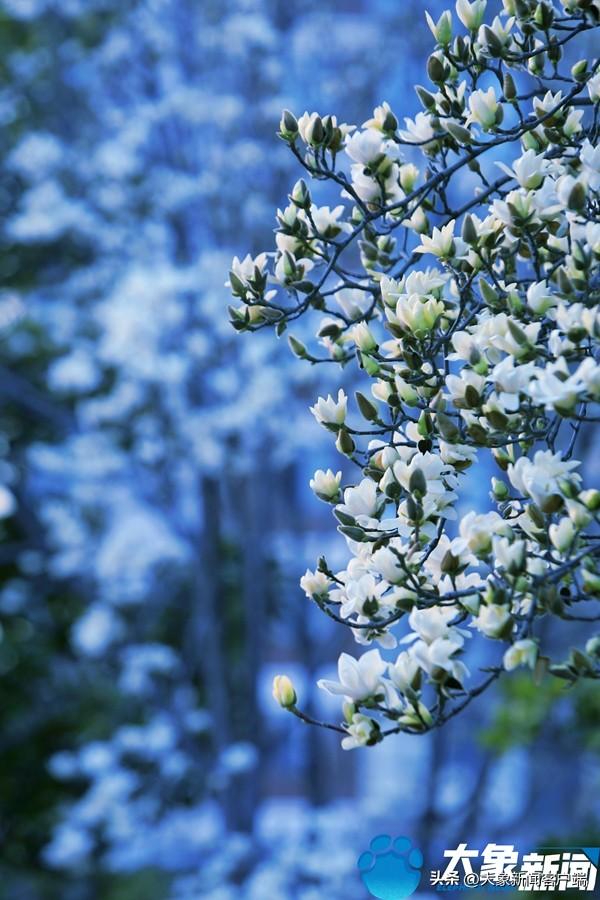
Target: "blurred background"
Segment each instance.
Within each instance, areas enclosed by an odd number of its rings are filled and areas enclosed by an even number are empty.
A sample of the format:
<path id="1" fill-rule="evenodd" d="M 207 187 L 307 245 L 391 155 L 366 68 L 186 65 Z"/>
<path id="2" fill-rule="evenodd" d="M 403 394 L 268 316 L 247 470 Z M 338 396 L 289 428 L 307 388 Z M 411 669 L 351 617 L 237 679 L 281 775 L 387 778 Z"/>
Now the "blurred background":
<path id="1" fill-rule="evenodd" d="M 433 736 L 397 738 L 369 751 L 343 753 L 336 736 L 307 728 L 274 706 L 269 693 L 272 675 L 283 670 L 295 679 L 303 707 L 330 718 L 340 715 L 312 685 L 331 672 L 340 649 L 357 650 L 344 631 L 309 606 L 297 580 L 322 552 L 341 567 L 345 556 L 328 509 L 307 488 L 314 469 L 338 463 L 306 407 L 340 377 L 297 361 L 274 335 L 238 336 L 228 325 L 226 280 L 231 257 L 272 247 L 275 214 L 300 172 L 276 133 L 282 108 L 336 113 L 339 120 L 361 124 L 384 99 L 402 116 L 418 111 L 412 84 L 422 81 L 431 38 L 418 0 L 0 0 L 0 516 L 0 897 L 12 900 L 160 900 L 365 897 L 355 866 L 357 855 L 382 831 L 410 836 L 435 869 L 445 847 L 505 840 L 527 850 L 539 843 L 600 842 L 599 693 L 516 676 Z M 463 503 L 488 508 L 486 478 L 467 484 Z M 429 0 L 426 7 L 439 14 L 446 4 Z"/>

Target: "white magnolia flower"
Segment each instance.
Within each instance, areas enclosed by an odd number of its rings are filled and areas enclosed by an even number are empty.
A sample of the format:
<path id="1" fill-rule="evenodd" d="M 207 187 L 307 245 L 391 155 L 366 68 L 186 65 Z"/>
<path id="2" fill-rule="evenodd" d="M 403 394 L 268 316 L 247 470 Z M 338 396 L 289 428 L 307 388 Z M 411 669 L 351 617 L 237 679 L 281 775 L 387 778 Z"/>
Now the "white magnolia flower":
<path id="1" fill-rule="evenodd" d="M 474 91 L 469 97 L 469 101 L 470 114 L 467 119 L 468 123 L 474 122 L 480 125 L 486 131 L 494 127 L 498 122 L 502 112 L 502 108 L 497 99 L 495 92 L 494 87 L 490 86 L 487 91 L 479 90 Z"/>
<path id="2" fill-rule="evenodd" d="M 515 365 L 514 357 L 508 356 L 493 368 L 487 379 L 493 383 L 499 400 L 506 410 L 514 412 L 519 409 L 519 393 L 525 393 L 533 377 L 536 363 L 532 362 L 520 365 Z"/>
<path id="3" fill-rule="evenodd" d="M 332 583 L 328 576 L 322 572 L 318 571 L 312 571 L 307 569 L 305 574 L 300 580 L 300 585 L 309 599 L 312 599 L 313 596 L 325 597 Z"/>
<path id="4" fill-rule="evenodd" d="M 328 501 L 338 498 L 342 475 L 341 470 L 334 474 L 331 468 L 326 471 L 320 470 L 315 471 L 314 476 L 309 483 L 311 488 L 316 495 L 322 499 Z"/>
<path id="5" fill-rule="evenodd" d="M 280 254 L 276 264 L 274 274 L 277 281 L 284 286 L 296 281 L 301 280 L 308 272 L 314 268 L 314 262 L 307 258 L 297 258 L 289 250 Z"/>
<path id="6" fill-rule="evenodd" d="M 390 663 L 388 667 L 388 674 L 394 686 L 402 693 L 416 686 L 419 672 L 419 665 L 412 654 L 406 651 L 402 651 L 398 656 L 394 664 Z"/>
<path id="7" fill-rule="evenodd" d="M 357 131 L 345 141 L 345 150 L 348 156 L 354 161 L 363 165 L 367 165 L 378 160 L 386 151 L 386 145 L 380 132 L 373 129 L 369 129 L 362 131 Z"/>
<path id="8" fill-rule="evenodd" d="M 509 608 L 507 606 L 496 604 L 490 604 L 488 605 L 482 605 L 477 616 L 473 618 L 471 625 L 486 636 L 495 639 L 499 639 L 505 635 L 512 620 Z"/>
<path id="9" fill-rule="evenodd" d="M 358 288 L 345 288 L 335 293 L 334 298 L 344 314 L 351 320 L 355 320 L 361 318 L 368 309 L 371 304 L 373 299 L 371 294 L 367 290 L 363 291 Z"/>
<path id="10" fill-rule="evenodd" d="M 513 164 L 512 169 L 502 163 L 497 164 L 504 172 L 517 180 L 521 187 L 527 190 L 534 190 L 540 187 L 548 171 L 549 163 L 545 158 L 543 153 L 537 154 L 533 149 L 529 149 L 517 160 Z"/>
<path id="11" fill-rule="evenodd" d="M 454 237 L 455 221 L 452 220 L 440 228 L 434 227 L 431 236 L 421 235 L 421 245 L 416 248 L 414 252 L 421 253 L 430 253 L 441 259 L 449 259 L 462 252 L 463 247 L 462 242 Z"/>
<path id="12" fill-rule="evenodd" d="M 565 411 L 570 411 L 575 407 L 579 395 L 586 391 L 586 385 L 576 374 L 569 376 L 567 366 L 562 356 L 557 363 L 552 363 L 543 369 L 535 369 L 536 378 L 530 384 L 527 392 L 534 402 L 548 409 L 559 409 Z"/>
<path id="13" fill-rule="evenodd" d="M 506 46 L 510 43 L 511 37 L 511 31 L 516 18 L 512 16 L 503 24 L 499 16 L 495 16 L 489 28 L 495 36 L 502 46 Z M 485 47 L 489 45 L 488 37 L 485 26 L 482 25 L 479 30 L 477 38 L 478 43 Z"/>
<path id="14" fill-rule="evenodd" d="M 349 580 L 341 591 L 332 591 L 332 598 L 341 602 L 340 612 L 343 619 L 356 614 L 363 615 L 365 604 L 374 602 L 378 605 L 386 605 L 382 596 L 389 586 L 383 581 L 377 582 L 372 574 L 364 574 L 357 580 Z"/>
<path id="15" fill-rule="evenodd" d="M 431 122 L 431 118 L 427 113 L 419 112 L 414 119 L 405 118 L 406 129 L 400 131 L 400 135 L 405 142 L 419 144 L 426 146 L 435 136 L 435 131 Z"/>
<path id="16" fill-rule="evenodd" d="M 400 295 L 394 312 L 386 309 L 386 315 L 389 321 L 402 327 L 407 331 L 412 333 L 429 332 L 434 328 L 439 319 L 447 311 L 443 301 L 432 297 L 425 299 L 415 293 L 411 295 Z"/>
<path id="17" fill-rule="evenodd" d="M 406 556 L 407 551 L 407 547 L 400 539 L 396 538 L 391 540 L 388 546 L 379 549 L 372 554 L 371 561 L 374 568 L 389 584 L 394 584 L 399 583 L 403 580 L 405 573 L 398 558 Z"/>
<path id="18" fill-rule="evenodd" d="M 588 80 L 587 84 L 587 88 L 589 96 L 592 102 L 596 103 L 600 102 L 600 68 L 592 78 Z"/>
<path id="19" fill-rule="evenodd" d="M 365 322 L 360 322 L 354 326 L 351 332 L 352 339 L 358 348 L 365 352 L 369 352 L 373 350 L 377 347 L 377 343 L 373 334 L 368 326 Z"/>
<path id="20" fill-rule="evenodd" d="M 569 549 L 573 542 L 575 537 L 575 526 L 569 517 L 563 517 L 558 524 L 553 523 L 549 527 L 548 532 L 550 540 L 554 548 L 560 553 L 564 553 Z"/>
<path id="21" fill-rule="evenodd" d="M 433 266 L 426 269 L 416 269 L 409 273 L 402 282 L 402 293 L 409 295 L 415 293 L 423 297 L 433 295 L 438 297 L 441 296 L 442 290 L 449 280 L 450 275 Z"/>
<path id="22" fill-rule="evenodd" d="M 339 389 L 336 402 L 329 394 L 326 399 L 319 397 L 316 403 L 310 410 L 320 424 L 342 425 L 345 420 L 347 412 L 347 397 L 343 389 Z"/>
<path id="23" fill-rule="evenodd" d="M 594 191 L 600 189 L 600 144 L 594 147 L 587 138 L 581 147 L 580 158 L 583 168 L 584 178 L 589 188 Z M 600 79 L 600 72 L 596 77 Z M 588 223 L 588 226 L 595 223 Z"/>
<path id="24" fill-rule="evenodd" d="M 494 536 L 492 540 L 493 550 L 496 566 L 504 568 L 509 574 L 515 574 L 521 571 L 524 565 L 526 556 L 526 546 L 524 541 L 520 540 L 510 541 L 505 537 Z"/>
<path id="25" fill-rule="evenodd" d="M 443 565 L 450 555 L 453 559 L 456 570 L 461 570 L 476 561 L 467 550 L 465 542 L 458 538 L 452 540 L 444 533 L 440 538 L 432 552 L 428 554 L 424 564 L 425 569 L 437 585 L 445 574 Z"/>
<path id="26" fill-rule="evenodd" d="M 232 259 L 231 270 L 243 283 L 246 283 L 254 277 L 255 269 L 258 269 L 259 273 L 263 273 L 267 260 L 267 253 L 262 253 L 253 258 L 249 253 L 242 261 L 236 256 Z M 224 286 L 231 287 L 229 280 Z"/>
<path id="27" fill-rule="evenodd" d="M 535 282 L 530 285 L 527 291 L 527 303 L 531 310 L 538 315 L 543 315 L 549 309 L 556 304 L 556 299 L 548 288 L 546 280 L 544 280 L 540 282 Z"/>
<path id="28" fill-rule="evenodd" d="M 337 507 L 341 512 L 354 518 L 360 524 L 369 525 L 364 519 L 371 519 L 377 516 L 384 498 L 378 492 L 377 484 L 371 478 L 363 478 L 359 484 L 344 490 L 344 503 Z"/>
<path id="29" fill-rule="evenodd" d="M 503 658 L 504 667 L 506 671 L 511 671 L 520 666 L 527 666 L 533 670 L 537 661 L 538 649 L 537 645 L 533 640 L 527 639 L 523 639 L 515 642 L 506 651 Z"/>
<path id="30" fill-rule="evenodd" d="M 349 735 L 341 740 L 341 745 L 344 750 L 349 750 L 368 745 L 379 732 L 378 726 L 374 720 L 360 713 L 355 713 L 352 717 L 352 722 L 345 727 Z"/>
<path id="31" fill-rule="evenodd" d="M 373 117 L 363 123 L 362 127 L 369 129 L 383 130 L 385 126 L 389 123 L 390 119 L 395 117 L 388 102 L 384 101 L 383 103 L 375 108 L 373 112 Z"/>
<path id="32" fill-rule="evenodd" d="M 450 606 L 433 606 L 429 608 L 421 609 L 414 608 L 409 615 L 409 624 L 415 634 L 409 635 L 401 641 L 408 644 L 419 637 L 426 643 L 431 643 L 439 638 L 444 638 L 461 647 L 464 642 L 465 632 L 455 626 L 450 626 L 450 622 L 457 617 L 458 611 L 456 607 Z"/>
<path id="33" fill-rule="evenodd" d="M 465 400 L 465 395 L 468 387 L 472 388 L 476 395 L 480 397 L 483 392 L 486 381 L 485 377 L 476 373 L 474 370 L 466 369 L 462 369 L 459 376 L 451 374 L 446 377 L 446 386 L 450 394 L 452 402 L 457 403 L 464 404 Z"/>
<path id="34" fill-rule="evenodd" d="M 365 203 L 380 203 L 382 199 L 390 203 L 398 202 L 404 198 L 404 193 L 398 182 L 398 164 L 392 163 L 389 172 L 383 183 L 383 191 L 379 180 L 367 172 L 363 164 L 355 164 L 351 166 L 351 179 L 354 190 Z"/>
<path id="35" fill-rule="evenodd" d="M 586 184 L 582 181 L 569 174 L 565 174 L 559 178 L 556 184 L 556 193 L 559 201 L 564 208 L 570 208 L 571 204 L 571 199 L 576 188 L 584 191 L 584 197 L 587 193 Z"/>
<path id="36" fill-rule="evenodd" d="M 421 668 L 431 677 L 435 680 L 443 680 L 448 674 L 461 684 L 469 677 L 469 671 L 463 662 L 454 658 L 455 654 L 460 650 L 460 646 L 454 641 L 444 637 L 440 637 L 429 643 L 421 640 L 414 643 L 409 652 Z"/>
<path id="37" fill-rule="evenodd" d="M 493 536 L 510 530 L 510 526 L 499 514 L 494 511 L 482 515 L 471 511 L 460 520 L 459 532 L 462 543 L 458 543 L 457 547 L 464 547 L 477 556 L 486 555 L 491 551 Z"/>
<path id="38" fill-rule="evenodd" d="M 344 205 L 338 205 L 332 209 L 328 206 L 318 207 L 312 207 L 310 213 L 310 220 L 307 216 L 307 222 L 312 233 L 318 236 L 334 237 L 341 232 L 348 232 L 352 230 L 352 226 L 347 222 L 339 221 L 345 210 Z"/>
<path id="39" fill-rule="evenodd" d="M 364 701 L 382 692 L 381 683 L 381 678 L 386 668 L 386 664 L 381 658 L 379 651 L 375 649 L 365 653 L 358 660 L 346 653 L 341 654 L 338 661 L 338 672 L 339 682 L 324 679 L 318 680 L 318 686 L 329 693 L 336 695 L 342 695 L 356 702 Z"/>
<path id="40" fill-rule="evenodd" d="M 427 493 L 443 493 L 447 490 L 443 478 L 451 478 L 451 471 L 448 465 L 443 462 L 439 455 L 429 452 L 423 453 L 414 453 L 408 462 L 401 459 L 393 464 L 393 473 L 396 479 L 407 492 L 410 488 L 411 478 L 416 470 L 420 470 L 424 476 L 426 484 Z"/>
<path id="41" fill-rule="evenodd" d="M 472 3 L 467 0 L 457 0 L 456 5 L 456 11 L 460 20 L 467 29 L 474 32 L 478 30 L 482 23 L 487 3 L 487 0 L 472 0 Z"/>
<path id="42" fill-rule="evenodd" d="M 591 357 L 588 357 L 581 362 L 574 375 L 584 386 L 586 391 L 597 400 L 600 398 L 600 364 L 596 363 Z M 597 315 L 599 311 L 594 311 Z"/>

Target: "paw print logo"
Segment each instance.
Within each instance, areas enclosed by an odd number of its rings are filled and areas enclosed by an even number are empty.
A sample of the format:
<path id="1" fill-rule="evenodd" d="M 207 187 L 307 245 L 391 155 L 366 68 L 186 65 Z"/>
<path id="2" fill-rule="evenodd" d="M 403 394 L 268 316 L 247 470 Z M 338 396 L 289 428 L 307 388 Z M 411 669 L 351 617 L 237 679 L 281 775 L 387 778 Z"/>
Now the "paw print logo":
<path id="1" fill-rule="evenodd" d="M 362 853 L 357 862 L 363 883 L 371 895 L 379 900 L 404 900 L 412 895 L 419 885 L 422 876 L 423 856 L 419 849 L 413 847 L 408 837 L 398 837 L 394 840 L 388 835 L 379 835 L 371 841 L 369 851 Z"/>

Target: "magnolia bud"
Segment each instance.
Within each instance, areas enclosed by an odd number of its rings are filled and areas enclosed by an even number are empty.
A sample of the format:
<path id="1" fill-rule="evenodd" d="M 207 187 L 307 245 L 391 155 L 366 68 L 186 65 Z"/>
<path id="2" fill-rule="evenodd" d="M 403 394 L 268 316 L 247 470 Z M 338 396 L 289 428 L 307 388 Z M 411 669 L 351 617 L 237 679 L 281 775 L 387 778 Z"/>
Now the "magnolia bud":
<path id="1" fill-rule="evenodd" d="M 595 656 L 600 657 L 600 635 L 596 635 L 588 640 L 585 646 L 586 653 L 591 656 Z"/>
<path id="2" fill-rule="evenodd" d="M 504 482 L 494 477 L 492 479 L 492 490 L 494 498 L 498 501 L 504 501 L 509 495 L 509 489 L 505 482 Z"/>
<path id="3" fill-rule="evenodd" d="M 355 445 L 353 440 L 345 428 L 340 428 L 336 441 L 336 447 L 341 454 L 351 457 L 355 449 Z"/>
<path id="4" fill-rule="evenodd" d="M 421 499 L 427 492 L 427 484 L 425 476 L 421 468 L 416 468 L 411 474 L 408 487 L 410 492 L 418 499 Z"/>
<path id="5" fill-rule="evenodd" d="M 593 512 L 600 509 L 600 491 L 596 489 L 586 489 L 579 494 L 579 500 L 583 502 L 588 509 Z"/>
<path id="6" fill-rule="evenodd" d="M 320 116 L 316 116 L 309 125 L 306 132 L 307 141 L 311 146 L 316 147 L 321 144 L 325 136 L 325 132 L 322 120 Z"/>
<path id="7" fill-rule="evenodd" d="M 297 700 L 297 696 L 292 682 L 288 676 L 284 675 L 278 675 L 273 678 L 272 695 L 282 708 L 286 709 L 290 709 L 294 707 Z"/>
<path id="8" fill-rule="evenodd" d="M 288 343 L 292 351 L 297 358 L 302 359 L 306 357 L 307 353 L 305 345 L 291 335 L 288 335 Z"/>
<path id="9" fill-rule="evenodd" d="M 587 59 L 581 59 L 576 63 L 572 66 L 571 71 L 572 76 L 575 81 L 580 82 L 584 81 L 586 77 L 587 73 L 588 62 Z"/>
<path id="10" fill-rule="evenodd" d="M 575 535 L 575 529 L 573 523 L 570 519 L 565 517 L 561 519 L 558 524 L 551 524 L 549 527 L 549 535 L 551 543 L 559 553 L 563 553 L 572 545 Z"/>
<path id="11" fill-rule="evenodd" d="M 517 95 L 517 91 L 516 86 L 514 80 L 512 76 L 509 72 L 505 72 L 503 78 L 503 92 L 504 96 L 507 101 L 511 101 L 515 99 Z"/>
<path id="12" fill-rule="evenodd" d="M 296 118 L 291 111 L 284 109 L 280 123 L 280 134 L 285 140 L 292 141 L 294 140 L 298 133 L 298 123 Z"/>
<path id="13" fill-rule="evenodd" d="M 294 205 L 302 209 L 309 209 L 311 205 L 311 197 L 309 189 L 303 179 L 299 179 L 296 183 L 290 195 L 290 198 Z"/>

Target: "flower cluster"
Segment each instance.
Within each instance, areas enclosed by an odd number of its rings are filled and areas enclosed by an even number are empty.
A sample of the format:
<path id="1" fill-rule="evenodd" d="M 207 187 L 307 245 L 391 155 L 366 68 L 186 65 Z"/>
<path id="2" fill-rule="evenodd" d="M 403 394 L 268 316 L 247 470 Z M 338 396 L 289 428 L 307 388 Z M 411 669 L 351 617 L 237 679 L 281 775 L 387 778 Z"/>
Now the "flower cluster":
<path id="1" fill-rule="evenodd" d="M 502 14 L 485 23 L 486 0 L 456 0 L 457 23 L 449 10 L 436 22 L 426 16 L 437 45 L 426 63 L 430 87 L 416 87 L 423 110 L 402 125 L 386 102 L 359 128 L 338 123 L 333 115 L 283 113 L 279 134 L 316 184 L 325 179 L 340 190 L 341 207 L 317 207 L 304 179 L 293 187 L 288 208 L 277 214 L 276 249 L 234 264 L 229 284 L 240 305 L 231 308 L 232 323 L 240 332 L 274 324 L 279 335 L 299 316 L 314 309 L 319 317 L 314 351 L 290 337 L 294 355 L 310 361 L 355 361 L 369 387 L 351 404 L 345 392 L 317 400 L 310 412 L 335 438 L 337 450 L 360 468 L 360 479 L 344 486 L 341 472 L 317 471 L 310 485 L 318 497 L 331 505 L 352 556 L 343 571 L 332 571 L 325 558 L 302 578 L 302 589 L 326 614 L 349 627 L 357 643 L 370 648 L 359 658 L 341 654 L 337 681 L 320 681 L 321 688 L 344 698 L 343 717 L 344 748 L 373 744 L 395 731 L 422 732 L 440 725 L 480 694 L 503 672 L 522 666 L 569 680 L 600 677 L 599 640 L 591 639 L 566 660 L 553 660 L 541 643 L 539 619 L 551 615 L 568 622 L 599 622 L 600 574 L 600 492 L 583 484 L 576 443 L 586 425 L 600 421 L 600 142 L 600 61 L 583 59 L 566 69 L 563 54 L 576 52 L 578 37 L 600 25 L 599 2 L 565 0 L 561 3 L 503 0 Z M 464 473 L 487 453 L 498 469 L 489 488 L 495 509 L 454 519 Z M 497 661 L 473 675 L 464 660 L 473 635 L 497 643 Z M 276 684 L 278 701 L 298 715 L 295 692 Z"/>

